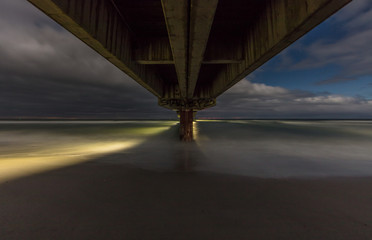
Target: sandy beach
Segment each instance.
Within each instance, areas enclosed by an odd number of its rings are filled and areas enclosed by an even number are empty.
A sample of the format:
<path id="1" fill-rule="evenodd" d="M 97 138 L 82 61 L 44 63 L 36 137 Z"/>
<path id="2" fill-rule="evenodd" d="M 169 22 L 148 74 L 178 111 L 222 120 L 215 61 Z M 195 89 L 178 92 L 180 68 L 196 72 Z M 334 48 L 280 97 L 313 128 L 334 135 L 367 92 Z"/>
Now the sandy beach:
<path id="1" fill-rule="evenodd" d="M 370 137 L 371 123 L 347 122 L 247 122 L 201 122 L 197 124 L 198 136 L 195 142 L 185 145 L 177 140 L 177 126 L 172 123 L 156 122 L 130 123 L 77 123 L 3 124 L 0 133 L 0 240 L 25 239 L 177 239 L 235 239 L 372 239 L 372 185 Z"/>
<path id="2" fill-rule="evenodd" d="M 153 172 L 137 169 L 127 165 L 115 165 L 91 162 L 48 172 L 4 183 L 0 187 L 0 239 L 7 239 L 372 239 L 372 178 L 281 179 L 265 179 L 206 173 L 174 172 Z"/>

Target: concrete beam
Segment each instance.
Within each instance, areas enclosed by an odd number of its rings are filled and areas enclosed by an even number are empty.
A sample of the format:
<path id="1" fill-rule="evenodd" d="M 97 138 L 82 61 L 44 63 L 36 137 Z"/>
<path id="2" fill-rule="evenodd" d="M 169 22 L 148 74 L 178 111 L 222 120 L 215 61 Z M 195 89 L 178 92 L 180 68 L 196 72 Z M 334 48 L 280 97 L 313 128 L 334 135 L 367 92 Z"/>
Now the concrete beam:
<path id="1" fill-rule="evenodd" d="M 239 64 L 234 64 L 226 65 L 224 69 L 219 73 L 213 83 L 205 89 L 199 89 L 199 92 L 208 92 L 211 97 L 217 97 L 278 53 L 287 47 L 299 38 L 319 24 L 352 0 L 294 0 L 290 1 L 284 0 L 269 0 L 265 11 L 255 24 L 246 30 L 245 37 L 242 45 L 236 47 L 244 53 L 244 61 Z"/>
<path id="2" fill-rule="evenodd" d="M 218 0 L 191 0 L 190 12 L 189 47 L 188 72 L 187 98 L 191 99 L 194 94 L 196 83 L 197 83 L 200 69 L 204 56 L 205 50 L 207 45 L 210 32 L 214 17 L 218 2 Z"/>
<path id="3" fill-rule="evenodd" d="M 132 58 L 132 44 L 134 41 L 134 36 L 126 23 L 118 12 L 113 2 L 101 0 L 87 0 L 83 1 L 67 0 L 27 0 L 57 22 L 116 66 L 156 96 L 163 97 L 163 81 L 156 76 L 147 66 L 138 64 Z"/>
<path id="4" fill-rule="evenodd" d="M 161 0 L 164 15 L 169 38 L 170 43 L 173 55 L 173 58 L 178 79 L 179 87 L 182 97 L 186 98 L 187 94 L 187 63 L 188 55 L 187 51 L 188 47 L 188 24 L 189 20 L 188 9 L 189 9 L 188 0 Z"/>

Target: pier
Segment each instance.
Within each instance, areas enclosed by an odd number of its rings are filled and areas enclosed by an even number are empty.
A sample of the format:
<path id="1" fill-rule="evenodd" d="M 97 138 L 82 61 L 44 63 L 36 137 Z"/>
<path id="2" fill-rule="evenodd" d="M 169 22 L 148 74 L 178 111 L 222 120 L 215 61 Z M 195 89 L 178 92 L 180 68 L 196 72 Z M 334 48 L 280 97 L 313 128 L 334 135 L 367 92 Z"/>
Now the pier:
<path id="1" fill-rule="evenodd" d="M 185 141 L 192 141 L 193 116 L 195 112 L 215 106 L 217 97 L 330 16 L 352 0 L 345 0 L 231 0 L 87 0 L 83 1 L 71 0 L 27 0 L 65 28 L 157 97 L 159 105 L 178 112 L 180 119 L 180 138 Z"/>

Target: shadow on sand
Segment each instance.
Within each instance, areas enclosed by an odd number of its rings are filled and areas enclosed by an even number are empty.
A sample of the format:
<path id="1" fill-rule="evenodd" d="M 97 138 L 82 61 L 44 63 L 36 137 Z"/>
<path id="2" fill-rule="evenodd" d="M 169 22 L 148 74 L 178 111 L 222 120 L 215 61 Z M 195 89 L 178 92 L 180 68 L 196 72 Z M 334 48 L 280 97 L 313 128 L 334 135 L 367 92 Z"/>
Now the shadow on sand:
<path id="1" fill-rule="evenodd" d="M 195 143 L 182 143 L 178 141 L 178 125 L 127 151 L 119 152 L 94 159 L 88 162 L 13 180 L 0 185 L 0 239 L 204 239 L 368 239 L 372 234 L 372 195 L 371 191 L 372 180 L 368 178 L 305 180 L 286 179 L 282 180 L 253 178 L 218 174 L 211 174 L 191 171 L 202 160 L 203 156 Z"/>

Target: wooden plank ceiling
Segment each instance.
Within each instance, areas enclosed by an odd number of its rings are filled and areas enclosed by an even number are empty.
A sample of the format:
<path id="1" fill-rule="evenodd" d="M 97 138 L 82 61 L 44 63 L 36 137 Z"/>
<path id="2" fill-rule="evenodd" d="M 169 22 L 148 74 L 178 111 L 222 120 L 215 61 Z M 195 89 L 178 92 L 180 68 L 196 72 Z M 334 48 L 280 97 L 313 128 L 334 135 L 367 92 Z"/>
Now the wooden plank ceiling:
<path id="1" fill-rule="evenodd" d="M 215 105 L 215 98 L 221 94 L 338 10 L 352 0 L 182 0 L 87 0 L 83 1 L 69 0 L 28 0 L 127 74 L 157 97 L 161 106 L 177 110 L 184 108 L 199 110 Z"/>

